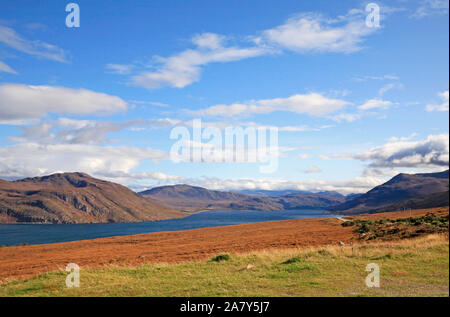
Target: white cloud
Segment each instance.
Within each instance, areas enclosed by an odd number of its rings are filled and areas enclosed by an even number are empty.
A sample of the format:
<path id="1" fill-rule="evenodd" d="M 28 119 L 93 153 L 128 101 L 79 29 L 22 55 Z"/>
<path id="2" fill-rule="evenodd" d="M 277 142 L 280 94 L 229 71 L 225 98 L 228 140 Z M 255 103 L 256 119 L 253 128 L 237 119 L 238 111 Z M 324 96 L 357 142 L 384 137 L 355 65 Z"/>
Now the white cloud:
<path id="1" fill-rule="evenodd" d="M 131 82 L 135 85 L 149 89 L 155 89 L 165 87 L 171 87 L 182 88 L 199 81 L 203 67 L 212 63 L 220 63 L 236 61 L 276 53 L 281 53 L 286 50 L 301 53 L 328 52 L 343 53 L 350 53 L 362 49 L 361 45 L 367 36 L 375 32 L 377 28 L 368 28 L 365 23 L 365 12 L 361 10 L 351 10 L 348 14 L 333 20 L 328 20 L 318 14 L 304 14 L 288 20 L 282 25 L 261 32 L 259 36 L 250 36 L 246 38 L 251 40 L 251 44 L 246 43 L 245 47 L 228 45 L 228 37 L 212 33 L 203 33 L 194 36 L 191 40 L 194 47 L 168 57 L 156 57 L 157 64 L 149 66 L 150 70 L 146 69 L 136 72 L 131 78 Z M 117 73 L 128 74 L 134 66 L 130 65 L 109 64 L 108 67 Z"/>
<path id="2" fill-rule="evenodd" d="M 114 64 L 107 64 L 106 67 L 109 72 L 112 73 L 123 75 L 130 74 L 132 71 L 134 67 L 134 65 L 130 65 Z"/>
<path id="3" fill-rule="evenodd" d="M 119 97 L 113 96 L 84 89 L 73 89 L 61 87 L 47 86 L 34 86 L 19 84 L 13 84 L 7 83 L 0 85 L 0 120 L 7 120 L 30 119 L 42 117 L 49 113 L 81 115 L 94 114 L 109 114 L 127 110 L 127 103 Z"/>
<path id="4" fill-rule="evenodd" d="M 307 168 L 309 169 L 304 170 L 303 173 L 308 174 L 317 173 L 321 173 L 322 171 L 321 169 L 315 166 L 312 166 L 312 165 Z"/>
<path id="5" fill-rule="evenodd" d="M 358 107 L 358 109 L 363 110 L 368 110 L 377 108 L 386 109 L 390 107 L 393 103 L 392 102 L 380 99 L 371 99 L 362 105 Z"/>
<path id="6" fill-rule="evenodd" d="M 408 136 L 406 137 L 395 137 L 395 136 L 388 139 L 389 144 L 390 143 L 402 141 L 408 141 L 414 138 L 418 135 L 417 133 L 413 133 Z"/>
<path id="7" fill-rule="evenodd" d="M 301 153 L 297 156 L 301 159 L 306 159 L 310 158 L 310 155 L 309 154 Z"/>
<path id="8" fill-rule="evenodd" d="M 358 82 L 365 82 L 369 80 L 381 80 L 379 81 L 386 80 L 399 80 L 401 79 L 397 76 L 393 74 L 385 74 L 387 75 L 377 76 L 371 76 L 355 77 L 354 80 Z"/>
<path id="9" fill-rule="evenodd" d="M 139 105 L 148 105 L 165 108 L 170 107 L 170 105 L 165 103 L 153 101 L 149 101 L 135 100 L 130 100 L 131 103 Z"/>
<path id="10" fill-rule="evenodd" d="M 319 158 L 323 160 L 336 160 L 334 159 L 341 160 L 351 160 L 352 158 L 353 157 L 349 154 L 344 153 L 342 154 L 327 155 L 323 154 L 319 155 Z"/>
<path id="11" fill-rule="evenodd" d="M 416 10 L 411 16 L 411 18 L 420 19 L 421 19 L 428 16 L 437 15 L 441 15 L 448 14 L 449 10 L 449 1 L 447 0 L 424 0 L 423 2 L 422 0 L 422 5 L 418 8 Z"/>
<path id="12" fill-rule="evenodd" d="M 106 121 L 84 120 L 77 120 L 65 118 L 60 118 L 57 120 L 41 122 L 40 123 L 22 128 L 23 134 L 19 137 L 11 137 L 10 140 L 16 142 L 37 142 L 40 144 L 103 144 L 111 141 L 105 137 L 110 133 L 118 132 L 139 122 L 135 121 L 117 122 Z"/>
<path id="13" fill-rule="evenodd" d="M 395 89 L 402 89 L 403 87 L 404 86 L 400 83 L 391 83 L 387 84 L 378 90 L 379 95 L 382 96 L 389 91 Z"/>
<path id="14" fill-rule="evenodd" d="M 19 35 L 16 31 L 11 28 L 0 25 L 0 42 L 8 46 L 9 47 L 24 53 L 36 56 L 42 58 L 52 60 L 59 62 L 68 62 L 66 57 L 67 53 L 62 49 L 54 45 L 41 41 L 36 40 L 32 41 L 25 39 Z"/>
<path id="15" fill-rule="evenodd" d="M 210 189 L 221 190 L 279 190 L 296 190 L 316 192 L 325 191 L 337 191 L 343 194 L 358 193 L 364 193 L 376 186 L 385 182 L 387 178 L 374 176 L 361 176 L 353 179 L 341 181 L 307 180 L 293 180 L 271 179 L 255 179 L 249 178 L 227 179 L 215 178 L 211 177 L 198 179 L 188 179 L 186 183 L 203 187 Z"/>
<path id="16" fill-rule="evenodd" d="M 17 72 L 9 66 L 3 62 L 1 60 L 0 63 L 0 72 L 10 73 L 13 74 L 17 74 Z"/>
<path id="17" fill-rule="evenodd" d="M 357 51 L 363 48 L 359 45 L 364 41 L 365 37 L 376 31 L 376 28 L 370 28 L 366 26 L 365 19 L 358 11 L 354 11 L 354 15 L 350 14 L 332 21 L 326 19 L 319 15 L 309 14 L 305 14 L 288 20 L 285 24 L 269 30 L 264 31 L 262 37 L 258 40 L 269 44 L 270 45 L 277 45 L 284 49 L 286 49 L 301 53 L 312 52 L 332 52 L 349 53 Z"/>
<path id="18" fill-rule="evenodd" d="M 277 111 L 285 111 L 316 116 L 322 116 L 337 111 L 350 103 L 346 101 L 337 99 L 330 99 L 317 93 L 303 94 L 294 95 L 287 98 L 280 98 L 257 100 L 250 101 L 246 103 L 237 103 L 229 105 L 217 105 L 201 110 L 193 112 L 194 114 L 202 116 L 220 116 L 224 117 L 231 116 L 257 114 L 265 114 Z"/>
<path id="19" fill-rule="evenodd" d="M 416 141 L 402 141 L 390 142 L 384 145 L 373 148 L 365 152 L 355 155 L 354 158 L 363 161 L 369 161 L 371 167 L 384 168 L 397 168 L 402 167 L 409 168 L 428 167 L 432 166 L 437 167 L 449 166 L 449 134 L 441 134 L 439 135 L 429 135 L 426 140 Z"/>
<path id="20" fill-rule="evenodd" d="M 93 120 L 78 120 L 63 117 L 56 120 L 48 120 L 35 123 L 20 127 L 24 134 L 17 137 L 9 137 L 10 141 L 24 143 L 29 142 L 33 142 L 41 144 L 83 144 L 100 145 L 114 141 L 107 138 L 108 134 L 121 131 L 128 128 L 132 131 L 138 131 L 171 127 L 184 123 L 179 120 L 168 118 L 149 119 L 147 120 L 137 119 L 129 120 L 122 122 Z"/>
<path id="21" fill-rule="evenodd" d="M 357 120 L 361 118 L 362 116 L 361 114 L 357 113 L 342 113 L 330 117 L 330 119 L 331 119 L 339 123 L 344 121 L 348 122 L 352 122 Z"/>
<path id="22" fill-rule="evenodd" d="M 112 172 L 103 173 L 98 176 L 104 179 L 122 184 L 136 190 L 140 191 L 148 189 L 149 185 L 141 185 L 142 181 L 148 184 L 149 181 L 154 182 L 155 180 L 157 185 L 170 184 L 176 183 L 185 182 L 186 178 L 178 176 L 164 173 L 160 172 L 119 172 L 116 171 Z"/>
<path id="23" fill-rule="evenodd" d="M 71 172 L 80 171 L 88 173 L 95 176 L 102 176 L 111 175 L 111 173 L 130 173 L 131 170 L 139 166 L 142 160 L 150 159 L 155 161 L 168 159 L 167 153 L 150 148 L 140 148 L 129 146 L 101 146 L 73 144 L 57 144 L 43 145 L 35 143 L 23 143 L 10 146 L 6 146 L 0 147 L 0 177 L 9 178 L 20 178 L 34 176 L 45 175 L 58 172 Z"/>
<path id="24" fill-rule="evenodd" d="M 199 80 L 203 65 L 204 66 L 211 63 L 236 61 L 265 54 L 267 54 L 267 49 L 256 47 L 242 48 L 231 46 L 226 46 L 225 38 L 216 34 L 208 33 L 197 35 L 191 40 L 197 48 L 186 50 L 180 53 L 167 58 L 158 57 L 160 64 L 155 71 L 144 71 L 132 77 L 132 82 L 138 86 L 150 89 L 160 88 L 166 86 L 182 88 Z"/>
<path id="25" fill-rule="evenodd" d="M 426 107 L 426 111 L 430 112 L 434 111 L 438 111 L 442 112 L 449 111 L 449 92 L 448 90 L 438 94 L 442 98 L 442 103 L 439 105 L 428 104 Z"/>

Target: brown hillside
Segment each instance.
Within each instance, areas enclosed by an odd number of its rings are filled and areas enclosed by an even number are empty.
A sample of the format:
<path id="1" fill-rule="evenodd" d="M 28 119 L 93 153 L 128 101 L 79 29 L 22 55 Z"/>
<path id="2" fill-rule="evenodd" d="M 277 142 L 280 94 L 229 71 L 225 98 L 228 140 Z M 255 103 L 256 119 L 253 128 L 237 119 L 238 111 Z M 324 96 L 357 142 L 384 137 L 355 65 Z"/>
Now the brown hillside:
<path id="1" fill-rule="evenodd" d="M 0 223 L 13 223 L 17 222 L 30 223 L 79 223 L 130 222 L 151 221 L 182 217 L 182 213 L 153 201 L 144 198 L 122 185 L 97 179 L 82 173 L 64 173 L 41 177 L 29 178 L 17 181 L 10 181 L 0 180 Z"/>

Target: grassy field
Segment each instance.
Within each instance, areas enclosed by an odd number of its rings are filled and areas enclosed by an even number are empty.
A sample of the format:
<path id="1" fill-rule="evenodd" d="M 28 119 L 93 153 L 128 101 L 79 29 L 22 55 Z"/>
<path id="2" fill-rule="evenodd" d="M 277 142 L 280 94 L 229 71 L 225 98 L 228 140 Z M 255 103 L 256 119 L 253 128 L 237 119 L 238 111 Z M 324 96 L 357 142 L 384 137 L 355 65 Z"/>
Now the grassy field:
<path id="1" fill-rule="evenodd" d="M 351 246 L 332 246 L 319 249 L 309 249 L 267 250 L 244 254 L 224 256 L 217 260 L 170 265 L 162 264 L 126 268 L 122 267 L 106 267 L 102 269 L 91 270 L 81 268 L 80 288 L 67 288 L 65 284 L 66 272 L 47 273 L 24 281 L 14 281 L 0 284 L 0 296 L 449 296 L 449 251 L 448 234 L 435 234 L 419 238 L 388 242 L 377 242 Z M 375 263 L 379 265 L 381 273 L 380 288 L 369 288 L 364 284 L 367 274 L 365 270 L 367 263 Z"/>

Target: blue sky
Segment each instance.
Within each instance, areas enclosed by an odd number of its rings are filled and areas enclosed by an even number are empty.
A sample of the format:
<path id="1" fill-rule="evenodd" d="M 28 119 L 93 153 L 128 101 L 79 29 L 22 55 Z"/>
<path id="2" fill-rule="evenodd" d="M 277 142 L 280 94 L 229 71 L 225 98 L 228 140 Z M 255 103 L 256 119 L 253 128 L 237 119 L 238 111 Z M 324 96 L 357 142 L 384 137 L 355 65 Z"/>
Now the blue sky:
<path id="1" fill-rule="evenodd" d="M 427 172 L 447 169 L 449 154 L 448 131 L 449 25 L 448 0 L 374 2 L 380 9 L 380 27 L 366 26 L 366 2 L 356 1 L 172 1 L 137 1 L 76 1 L 80 9 L 80 28 L 66 27 L 66 1 L 4 1 L 0 3 L 0 178 L 11 179 L 61 172 L 79 171 L 124 184 L 136 190 L 164 184 L 187 183 L 218 189 L 275 189 L 336 190 L 343 193 L 362 192 L 383 182 L 399 172 Z M 280 154 L 278 169 L 272 174 L 261 174 L 258 163 L 173 163 L 168 154 L 175 140 L 168 138 L 172 129 L 181 125 L 188 126 L 196 118 L 211 126 L 278 126 Z"/>

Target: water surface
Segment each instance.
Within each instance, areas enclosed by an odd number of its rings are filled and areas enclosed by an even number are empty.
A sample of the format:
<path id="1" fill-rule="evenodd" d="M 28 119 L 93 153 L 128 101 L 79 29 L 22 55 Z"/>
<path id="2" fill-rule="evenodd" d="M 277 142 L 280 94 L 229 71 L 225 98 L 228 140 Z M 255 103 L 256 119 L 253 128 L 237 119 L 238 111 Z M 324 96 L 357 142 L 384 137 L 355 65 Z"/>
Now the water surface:
<path id="1" fill-rule="evenodd" d="M 39 244 L 65 242 L 105 237 L 148 233 L 166 231 L 175 231 L 240 224 L 282 220 L 292 219 L 313 218 L 321 218 L 334 217 L 335 215 L 326 214 L 324 210 L 291 210 L 287 211 L 212 211 L 197 213 L 181 219 L 176 219 L 151 222 L 129 223 L 83 224 L 20 224 L 0 225 L 0 245 Z"/>

